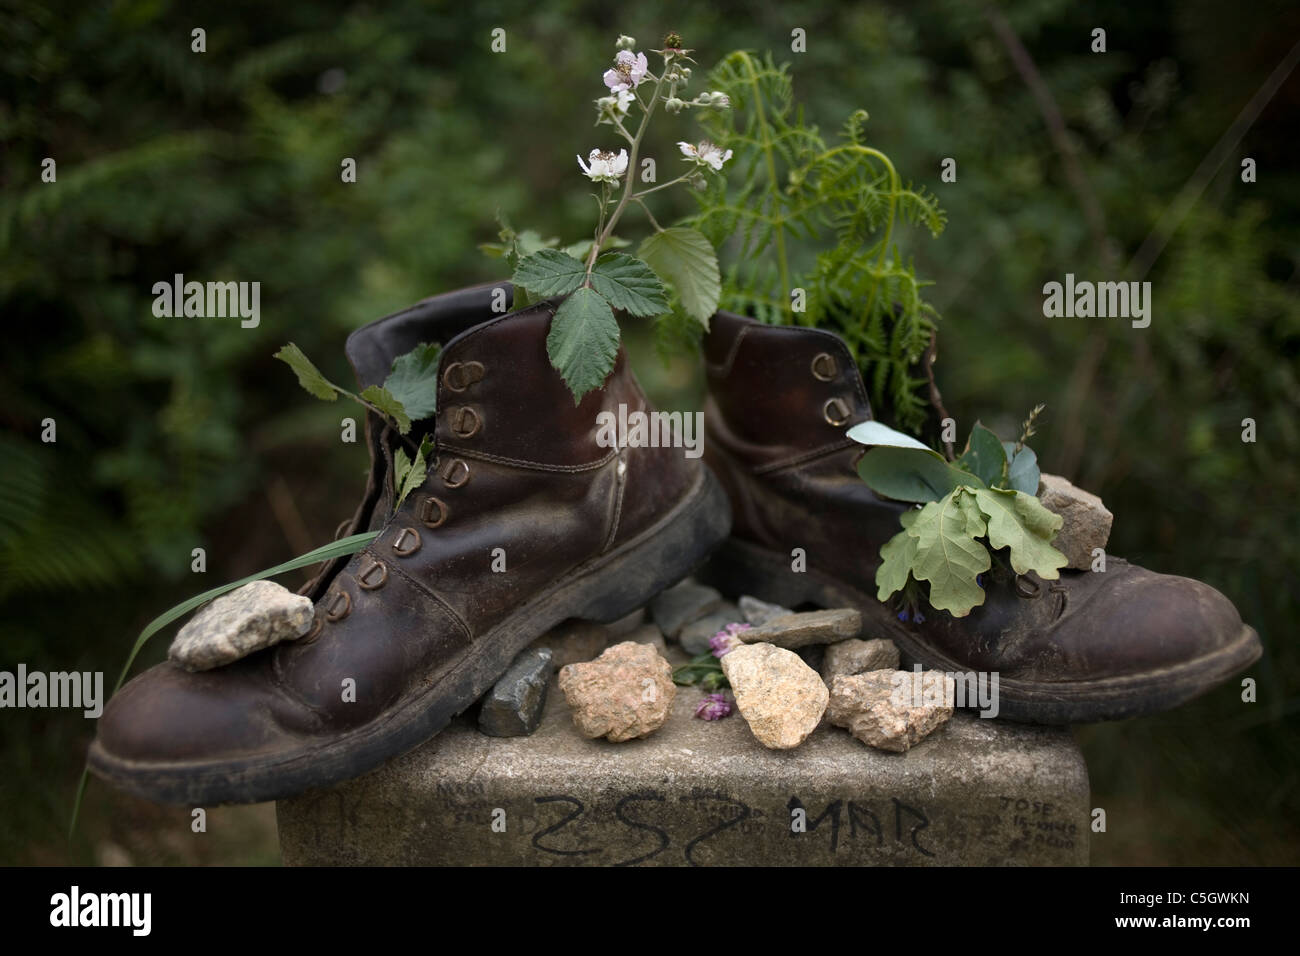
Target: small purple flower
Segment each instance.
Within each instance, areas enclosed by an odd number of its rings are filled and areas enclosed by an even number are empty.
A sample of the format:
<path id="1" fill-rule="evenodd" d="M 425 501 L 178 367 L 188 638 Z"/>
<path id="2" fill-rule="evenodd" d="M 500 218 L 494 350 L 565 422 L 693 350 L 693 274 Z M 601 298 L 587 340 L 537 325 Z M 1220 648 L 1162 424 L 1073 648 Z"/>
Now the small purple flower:
<path id="1" fill-rule="evenodd" d="M 730 623 L 722 630 L 716 633 L 710 640 L 710 648 L 715 657 L 720 658 L 743 643 L 737 636 L 742 631 L 750 629 L 751 625 L 747 623 Z"/>
<path id="2" fill-rule="evenodd" d="M 983 579 L 983 574 L 977 574 L 976 581 L 977 585 L 983 588 L 985 587 Z"/>
<path id="3" fill-rule="evenodd" d="M 708 721 L 718 720 L 729 716 L 732 712 L 732 705 L 726 698 L 724 694 L 714 693 L 705 696 L 696 707 L 695 717 Z"/>
<path id="4" fill-rule="evenodd" d="M 897 613 L 897 618 L 902 622 L 908 622 L 910 618 L 908 610 L 905 608 Z"/>

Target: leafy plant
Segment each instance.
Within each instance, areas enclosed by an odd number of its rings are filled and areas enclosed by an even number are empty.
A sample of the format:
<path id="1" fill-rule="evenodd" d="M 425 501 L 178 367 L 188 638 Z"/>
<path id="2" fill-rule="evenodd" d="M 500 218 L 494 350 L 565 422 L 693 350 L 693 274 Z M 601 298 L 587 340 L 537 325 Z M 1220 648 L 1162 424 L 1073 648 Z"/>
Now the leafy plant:
<path id="1" fill-rule="evenodd" d="M 888 156 L 863 142 L 868 113 L 859 109 L 846 120 L 838 141 L 828 143 L 795 104 L 787 66 L 739 50 L 726 57 L 713 71 L 709 81 L 730 99 L 732 110 L 704 116 L 702 123 L 714 142 L 735 155 L 735 173 L 726 180 L 714 180 L 698 194 L 699 211 L 688 219 L 728 260 L 721 289 L 721 305 L 771 323 L 789 322 L 832 330 L 843 336 L 856 359 L 878 408 L 888 404 L 902 427 L 919 429 L 925 403 L 918 389 L 928 379 L 916 371 L 934 336 L 937 311 L 920 296 L 927 282 L 918 279 L 910 261 L 905 263 L 894 235 L 900 222 L 922 225 L 937 237 L 947 221 L 934 196 L 903 183 Z"/>
<path id="2" fill-rule="evenodd" d="M 281 347 L 274 357 L 290 365 L 302 387 L 312 395 L 325 401 L 336 401 L 339 395 L 344 395 L 388 421 L 412 449 L 412 457 L 399 448 L 394 457 L 394 508 L 399 507 L 408 494 L 424 482 L 433 441 L 432 434 L 425 433 L 418 445 L 406 438 L 414 422 L 433 416 L 436 411 L 438 361 L 441 350 L 440 344 L 420 343 L 408 352 L 396 357 L 383 386 L 369 385 L 358 395 L 328 380 L 294 342 Z"/>
<path id="3" fill-rule="evenodd" d="M 850 428 L 848 436 L 872 448 L 859 459 L 858 472 L 868 486 L 884 497 L 924 505 L 901 515 L 902 530 L 880 548 L 882 562 L 876 573 L 879 600 L 886 601 L 901 590 L 907 603 L 913 603 L 923 581 L 929 585 L 928 604 L 961 618 L 985 601 L 981 575 L 990 570 L 994 552 L 1006 549 L 1009 566 L 1019 575 L 1033 571 L 1045 579 L 1056 579 L 1069 560 L 1050 544 L 1063 522 L 1035 497 L 1040 477 L 1035 457 L 1025 443 L 1042 408 L 1037 405 L 1024 424 L 1019 441 L 1002 443 L 991 430 L 977 422 L 960 457 L 953 463 L 910 436 L 872 421 Z"/>
<path id="4" fill-rule="evenodd" d="M 678 144 L 684 157 L 692 164 L 688 171 L 668 182 L 637 191 L 638 155 L 652 115 L 660 104 L 671 114 L 696 106 L 724 110 L 729 106 L 726 95 L 705 92 L 688 101 L 677 95 L 690 81 L 692 60 L 679 37 L 671 34 L 664 40 L 662 73 L 650 73 L 645 53 L 633 53 L 634 39 L 620 36 L 614 67 L 603 75 L 611 95 L 596 100 L 598 124 L 610 125 L 629 145 L 617 153 L 595 149 L 577 162 L 585 175 L 599 186 L 597 223 L 591 241 L 559 249 L 532 230 L 517 234 L 503 222 L 500 245 L 487 246 L 485 251 L 507 257 L 514 269 L 515 309 L 525 307 L 545 297 L 567 296 L 556 311 L 547 341 L 548 356 L 578 403 L 586 393 L 600 387 L 615 364 L 620 336 L 615 309 L 640 319 L 671 314 L 688 317 L 704 327 L 717 307 L 720 293 L 719 267 L 713 245 L 700 232 L 687 227 L 662 228 L 650 213 L 644 197 L 679 184 L 704 185 L 706 169 L 717 173 L 731 156 L 709 142 Z M 639 258 L 605 249 L 615 247 L 614 230 L 631 202 L 642 206 L 655 231 L 639 247 Z M 642 112 L 634 134 L 625 124 L 634 107 Z M 642 84 L 654 87 L 643 97 Z"/>

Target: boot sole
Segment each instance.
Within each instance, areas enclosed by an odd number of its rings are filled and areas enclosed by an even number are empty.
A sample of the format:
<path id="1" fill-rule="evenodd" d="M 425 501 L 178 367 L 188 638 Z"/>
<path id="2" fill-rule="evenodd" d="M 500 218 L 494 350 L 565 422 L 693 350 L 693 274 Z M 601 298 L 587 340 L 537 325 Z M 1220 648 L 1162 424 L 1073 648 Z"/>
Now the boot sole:
<path id="1" fill-rule="evenodd" d="M 1231 642 L 1209 654 L 1176 665 L 1127 676 L 1075 682 L 1035 682 L 998 677 L 999 717 L 1025 723 L 1054 724 L 1092 723 L 1136 717 L 1171 709 L 1201 694 L 1258 660 L 1263 650 L 1256 631 L 1245 624 Z M 729 595 L 749 594 L 793 608 L 805 602 L 828 607 L 853 607 L 878 611 L 881 602 L 840 580 L 813 569 L 795 573 L 788 558 L 780 553 L 731 538 L 721 547 L 698 577 Z M 890 624 L 889 633 L 873 635 L 892 639 L 899 648 L 904 667 L 916 665 L 951 673 L 967 673 L 972 670 L 926 645 L 900 624 Z"/>
<path id="2" fill-rule="evenodd" d="M 727 496 L 706 465 L 701 467 L 699 479 L 673 510 L 633 539 L 577 568 L 476 639 L 466 655 L 437 683 L 402 702 L 364 726 L 298 751 L 231 761 L 149 763 L 115 758 L 94 742 L 87 754 L 90 770 L 119 788 L 155 802 L 193 806 L 270 801 L 354 778 L 425 742 L 490 689 L 524 648 L 553 627 L 570 618 L 608 623 L 633 612 L 698 567 L 729 534 L 731 517 Z"/>

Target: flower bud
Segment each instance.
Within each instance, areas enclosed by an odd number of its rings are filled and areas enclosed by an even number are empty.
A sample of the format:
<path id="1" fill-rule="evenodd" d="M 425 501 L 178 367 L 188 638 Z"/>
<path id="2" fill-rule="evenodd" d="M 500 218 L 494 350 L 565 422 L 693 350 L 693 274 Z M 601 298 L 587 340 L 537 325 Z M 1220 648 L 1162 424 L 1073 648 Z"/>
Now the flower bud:
<path id="1" fill-rule="evenodd" d="M 716 108 L 721 109 L 725 109 L 730 107 L 730 101 L 727 95 L 718 91 L 711 92 L 711 105 Z"/>
<path id="2" fill-rule="evenodd" d="M 673 114 L 680 113 L 686 104 L 680 98 L 672 97 L 665 100 L 664 107 L 667 112 Z"/>
<path id="3" fill-rule="evenodd" d="M 678 72 L 684 81 L 689 80 L 692 74 L 692 70 L 688 67 L 683 66 L 678 68 Z"/>
<path id="4" fill-rule="evenodd" d="M 633 37 L 626 35 L 620 35 L 616 42 L 616 49 L 621 50 L 632 50 L 637 43 Z"/>

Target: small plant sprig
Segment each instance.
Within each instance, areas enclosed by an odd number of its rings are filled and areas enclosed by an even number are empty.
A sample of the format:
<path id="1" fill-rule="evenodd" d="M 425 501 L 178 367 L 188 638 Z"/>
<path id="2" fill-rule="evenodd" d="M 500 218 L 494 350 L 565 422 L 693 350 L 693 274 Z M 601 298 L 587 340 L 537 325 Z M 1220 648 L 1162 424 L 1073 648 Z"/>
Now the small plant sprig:
<path id="1" fill-rule="evenodd" d="M 602 77 L 609 94 L 596 99 L 597 125 L 608 125 L 627 145 L 615 151 L 596 148 L 576 159 L 583 174 L 599 187 L 596 224 L 590 241 L 560 249 L 549 246 L 529 251 L 521 239 L 538 237 L 502 228 L 503 246 L 496 247 L 512 264 L 516 310 L 550 296 L 568 296 L 556 311 L 547 341 L 548 356 L 574 396 L 575 404 L 589 391 L 601 387 L 615 363 L 621 333 L 613 310 L 644 319 L 677 312 L 704 326 L 717 307 L 721 288 L 715 248 L 701 232 L 687 227 L 662 228 L 644 200 L 652 194 L 681 184 L 704 188 L 709 174 L 719 173 L 733 154 L 707 141 L 677 144 L 689 168 L 671 181 L 638 189 L 638 163 L 647 129 L 660 104 L 669 115 L 697 108 L 725 111 L 731 103 L 724 93 L 706 92 L 684 99 L 693 61 L 680 36 L 670 33 L 657 53 L 664 61 L 660 74 L 654 75 L 645 52 L 635 52 L 635 39 L 620 35 L 613 66 Z M 615 230 L 632 204 L 643 209 L 654 231 L 639 247 L 637 256 L 604 250 L 616 245 Z"/>
<path id="2" fill-rule="evenodd" d="M 410 351 L 395 358 L 383 386 L 371 385 L 356 394 L 328 380 L 295 343 L 288 343 L 273 356 L 289 365 L 306 391 L 324 401 L 335 401 L 341 395 L 374 412 L 390 424 L 411 451 L 410 455 L 401 447 L 394 453 L 394 510 L 426 479 L 429 458 L 433 445 L 432 433 L 425 433 L 418 444 L 408 437 L 414 422 L 431 417 L 436 413 L 437 375 L 441 346 L 437 343 L 420 343 Z"/>
<path id="3" fill-rule="evenodd" d="M 735 155 L 733 174 L 696 193 L 700 210 L 684 222 L 700 230 L 717 249 L 727 249 L 721 306 L 772 323 L 789 323 L 831 330 L 842 336 L 857 362 L 877 413 L 888 408 L 901 428 L 918 431 L 924 420 L 926 377 L 919 367 L 934 335 L 938 313 L 921 295 L 926 285 L 900 251 L 898 236 L 904 223 L 924 227 L 933 237 L 941 234 L 947 219 L 934 196 L 906 182 L 886 154 L 866 143 L 867 111 L 857 110 L 848 117 L 838 138 L 824 136 L 797 104 L 788 67 L 742 50 L 727 55 L 711 73 L 709 82 L 730 98 L 731 111 L 702 114 L 701 123 L 712 141 Z"/>
<path id="4" fill-rule="evenodd" d="M 1038 405 L 1030 412 L 1017 442 L 1002 442 L 990 429 L 977 422 L 960 457 L 953 463 L 915 439 L 872 420 L 850 428 L 847 436 L 871 448 L 858 461 L 857 472 L 872 490 L 889 499 L 922 505 L 901 514 L 902 530 L 880 548 L 882 562 L 876 572 L 877 598 L 883 602 L 902 591 L 901 620 L 925 620 L 918 607 L 923 593 L 922 582 L 929 585 L 928 604 L 962 618 L 985 601 L 983 575 L 991 569 L 994 551 L 1007 548 L 1009 564 L 1017 575 L 1033 571 L 1046 580 L 1056 579 L 1069 560 L 1051 544 L 1063 521 L 1036 498 L 1040 477 L 1036 456 L 1026 443 L 1044 406 Z"/>

